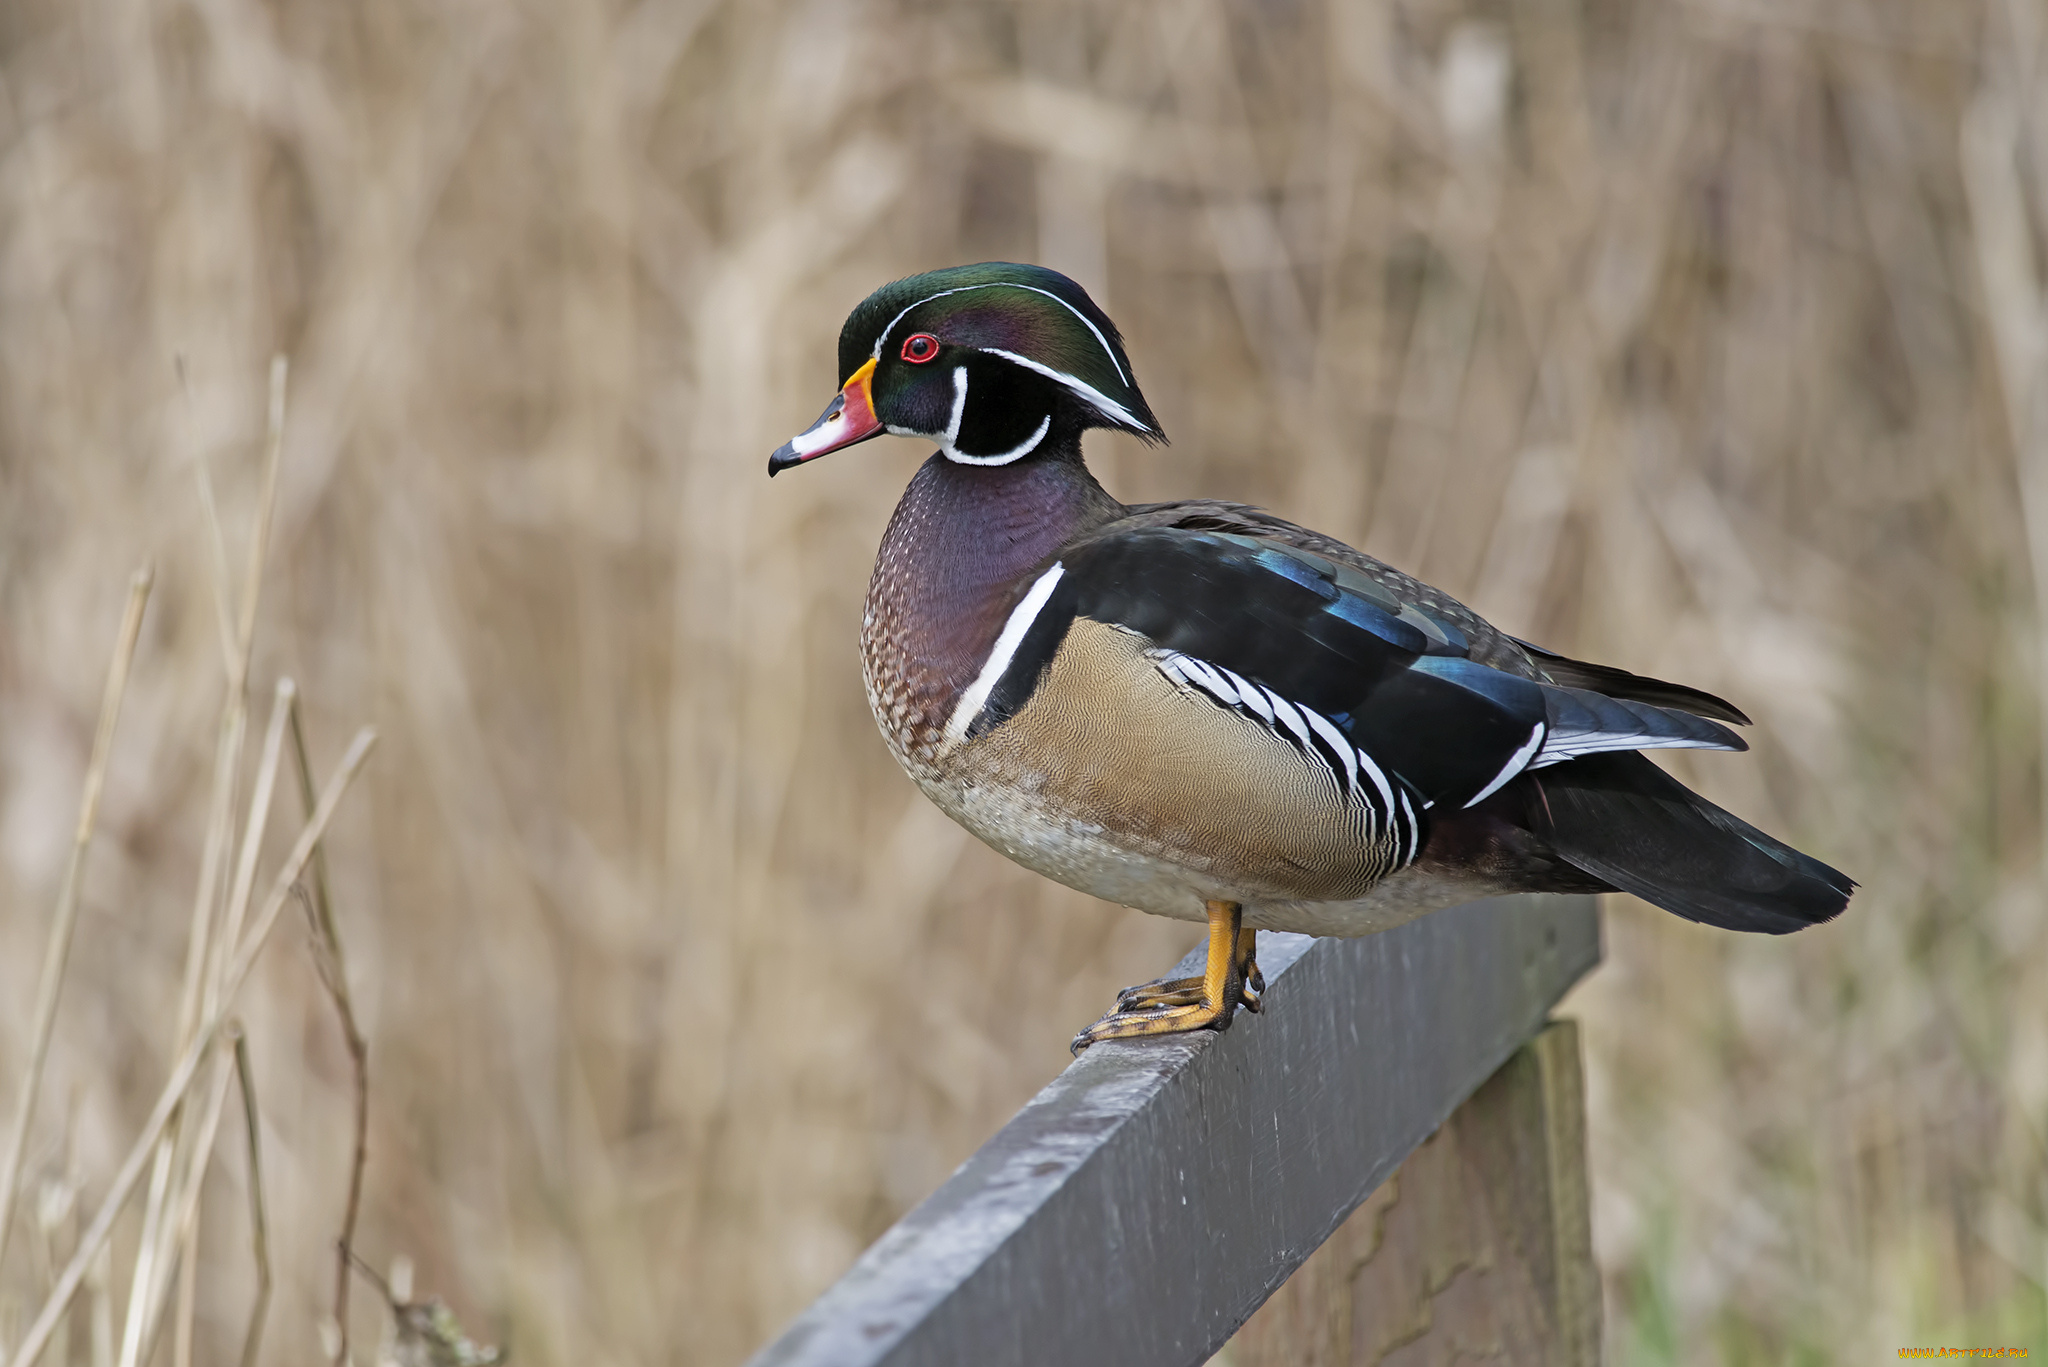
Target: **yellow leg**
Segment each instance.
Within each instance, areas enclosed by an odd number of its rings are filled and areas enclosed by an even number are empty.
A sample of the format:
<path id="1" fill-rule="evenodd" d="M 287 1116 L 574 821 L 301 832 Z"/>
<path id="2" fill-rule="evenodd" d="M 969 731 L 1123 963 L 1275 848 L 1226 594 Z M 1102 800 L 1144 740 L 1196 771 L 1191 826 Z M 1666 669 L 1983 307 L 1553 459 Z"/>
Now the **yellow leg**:
<path id="1" fill-rule="evenodd" d="M 1204 1029 L 1226 1030 L 1238 1004 L 1254 1005 L 1263 982 L 1252 959 L 1256 934 L 1242 927 L 1242 907 L 1236 902 L 1210 901 L 1207 905 L 1209 932 L 1204 975 L 1199 979 L 1165 980 L 1125 992 L 1112 1012 L 1076 1036 L 1071 1047 L 1075 1054 L 1101 1040 L 1181 1033 Z"/>

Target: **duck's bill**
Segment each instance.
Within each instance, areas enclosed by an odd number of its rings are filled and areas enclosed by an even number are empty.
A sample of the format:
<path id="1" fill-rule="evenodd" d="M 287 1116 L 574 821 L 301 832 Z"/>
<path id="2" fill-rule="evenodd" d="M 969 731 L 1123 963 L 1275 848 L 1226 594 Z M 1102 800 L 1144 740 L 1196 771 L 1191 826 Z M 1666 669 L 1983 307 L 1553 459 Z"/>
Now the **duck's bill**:
<path id="1" fill-rule="evenodd" d="M 769 459 L 768 472 L 771 477 L 782 470 L 878 435 L 885 429 L 873 412 L 871 383 L 877 363 L 871 358 L 852 375 L 818 420 L 807 429 L 776 450 Z"/>

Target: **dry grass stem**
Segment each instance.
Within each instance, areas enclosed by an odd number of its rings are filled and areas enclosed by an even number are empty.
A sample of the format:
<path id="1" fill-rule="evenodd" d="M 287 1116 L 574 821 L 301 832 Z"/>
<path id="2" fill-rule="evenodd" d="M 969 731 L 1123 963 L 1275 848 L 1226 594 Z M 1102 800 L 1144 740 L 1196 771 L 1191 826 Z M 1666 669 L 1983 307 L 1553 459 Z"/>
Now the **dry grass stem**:
<path id="1" fill-rule="evenodd" d="M 115 1343 L 112 1284 L 113 1280 L 112 1249 L 103 1245 L 89 1265 L 86 1276 L 89 1322 L 89 1343 L 91 1367 L 114 1367 Z"/>
<path id="2" fill-rule="evenodd" d="M 180 1084 L 180 1100 L 167 1117 L 157 1148 L 150 1161 L 150 1174 L 135 1262 L 131 1271 L 126 1309 L 123 1315 L 119 1367 L 136 1367 L 143 1347 L 145 1329 L 151 1318 L 151 1308 L 171 1253 L 164 1237 L 172 1176 L 177 1164 L 178 1142 L 182 1136 L 175 1124 L 181 1115 L 184 1084 Z"/>
<path id="3" fill-rule="evenodd" d="M 204 521 L 213 589 L 211 600 L 224 673 L 232 680 L 238 668 L 238 631 L 236 613 L 228 590 L 231 580 L 225 534 L 220 518 L 209 454 L 196 441 L 192 455 L 195 477 Z M 175 369 L 189 430 L 192 424 L 191 412 L 193 401 L 185 359 L 181 354 L 175 361 Z"/>
<path id="4" fill-rule="evenodd" d="M 155 1105 L 74 1254 L 6 1367 L 33 1367 L 83 1278 L 86 1265 L 109 1237 L 117 1217 L 138 1183 L 207 1055 L 214 1035 L 223 1022 L 218 1012 L 200 1025 L 160 1092 Z M 341 800 L 375 743 L 375 732 L 367 727 L 360 730 L 322 791 L 315 811 L 285 861 L 253 925 L 230 962 L 220 1001 L 224 1011 L 247 975 Z"/>
<path id="5" fill-rule="evenodd" d="M 230 689 L 245 691 L 258 609 L 274 516 L 285 426 L 289 364 L 286 357 L 280 354 L 272 356 L 269 371 L 266 437 L 254 522 L 249 542 L 236 644 L 237 673 L 230 678 Z"/>
<path id="6" fill-rule="evenodd" d="M 323 850 L 315 848 L 307 903 L 316 967 L 334 1005 L 350 1061 L 353 1110 L 348 1182 L 340 1235 L 337 1241 L 332 1315 L 336 1331 L 331 1360 L 344 1363 L 348 1360 L 350 1267 L 360 1210 L 367 1155 L 368 1090 L 367 1041 L 358 1025 L 348 983 L 346 960 L 332 912 Z M 301 799 L 309 815 L 315 804 L 314 780 L 299 710 L 290 710 L 291 736 Z"/>
<path id="7" fill-rule="evenodd" d="M 227 641 L 228 675 L 220 722 L 204 852 L 190 922 L 176 1045 L 182 1051 L 218 999 L 221 972 L 234 944 L 231 926 L 245 906 L 220 904 L 220 871 L 236 848 L 233 811 L 247 728 L 249 671 L 281 458 L 288 368 L 280 355 L 271 363 L 263 469 L 239 600 L 233 596 L 208 463 L 202 451 L 195 463 L 214 550 L 216 616 L 225 628 L 232 622 L 232 637 Z M 204 1173 L 210 1152 L 193 1153 L 183 1110 L 174 1113 L 152 1170 L 144 1217 L 142 1243 L 135 1262 L 119 1367 L 139 1367 L 154 1333 L 169 1274 L 177 1262 L 178 1220 L 166 1220 L 165 1207 L 184 1204 L 181 1178 Z M 274 709 L 270 739 L 243 841 L 237 892 L 244 897 L 253 883 L 254 865 L 274 783 L 285 696 Z"/>
<path id="8" fill-rule="evenodd" d="M 238 1021 L 229 1021 L 228 1030 L 233 1042 L 235 1067 L 242 1105 L 245 1135 L 251 1247 L 256 1285 L 238 1360 L 240 1367 L 256 1367 L 262 1337 L 273 1291 L 273 1276 L 269 1243 L 268 1217 L 262 1175 L 260 1121 L 253 1071 L 250 1067 L 246 1036 Z"/>
<path id="9" fill-rule="evenodd" d="M 204 848 L 186 939 L 186 958 L 173 1044 L 173 1058 L 186 1051 L 193 1041 L 204 1009 L 208 964 L 218 911 L 221 867 L 232 851 L 234 797 L 246 728 L 246 690 L 229 688 L 219 719 Z M 172 1187 L 185 1137 L 182 1110 L 174 1108 L 152 1163 L 139 1248 L 133 1269 L 123 1325 L 119 1367 L 138 1367 L 154 1305 L 171 1262 L 171 1249 L 166 1243 L 166 1205 L 175 1199 Z M 244 670 L 237 664 L 230 669 L 231 678 L 239 678 Z M 226 586 L 222 584 L 218 596 L 225 602 Z"/>
<path id="10" fill-rule="evenodd" d="M 195 1227 L 189 1234 L 179 1257 L 178 1294 L 174 1324 L 172 1367 L 192 1367 L 192 1352 L 196 1313 L 197 1292 L 200 1275 L 197 1263 L 197 1232 Z"/>
<path id="11" fill-rule="evenodd" d="M 190 1260 L 197 1241 L 198 1203 L 231 1073 L 225 1056 L 214 1062 L 216 1077 L 202 1124 L 195 1137 L 174 1124 L 152 1177 L 152 1202 L 145 1223 L 134 1283 L 141 1300 L 131 1299 L 129 1326 L 124 1341 L 124 1360 L 146 1361 L 155 1340 L 168 1278 L 174 1268 L 178 1277 L 179 1344 L 188 1344 L 190 1300 L 195 1293 Z M 229 955 L 240 940 L 273 800 L 287 720 L 295 715 L 296 687 L 289 677 L 279 679 L 240 839 L 237 869 L 205 979 L 203 1005 L 206 1016 L 217 1015 L 225 986 L 222 978 Z M 159 1224 L 164 1200 L 177 1212 Z"/>
<path id="12" fill-rule="evenodd" d="M 217 957 L 208 981 L 206 1004 L 209 1011 L 217 1007 L 221 975 L 231 948 L 239 942 L 255 883 L 257 869 L 272 807 L 287 725 L 291 726 L 295 744 L 299 739 L 296 684 L 290 677 L 280 677 L 275 687 L 273 703 L 257 765 L 256 776 L 240 840 L 237 868 L 225 912 Z M 300 765 L 305 764 L 303 746 L 296 751 Z M 310 817 L 314 806 L 308 798 L 304 815 Z M 308 795 L 311 791 L 310 776 L 301 783 Z M 319 877 L 319 853 L 315 854 L 315 878 Z"/>
<path id="13" fill-rule="evenodd" d="M 130 669 L 153 579 L 150 568 L 135 571 L 106 679 L 72 845 L 50 927 L 43 964 L 39 975 L 27 1064 L 19 1085 L 4 1158 L 0 1158 L 0 1267 L 4 1265 L 20 1184 L 22 1165 L 48 1052 L 64 975 L 69 957 L 85 862 L 95 828 L 116 726 L 127 689 Z"/>
<path id="14" fill-rule="evenodd" d="M 234 1077 L 230 1040 L 224 1034 L 217 1036 L 212 1083 L 206 1091 L 200 1125 L 193 1139 L 165 1242 L 174 1253 L 178 1292 L 174 1322 L 173 1361 L 175 1367 L 189 1367 L 197 1267 L 195 1259 L 199 1229 L 199 1204 L 226 1098 Z M 162 1292 L 150 1307 L 142 1327 L 143 1361 L 150 1357 L 162 1323 Z"/>

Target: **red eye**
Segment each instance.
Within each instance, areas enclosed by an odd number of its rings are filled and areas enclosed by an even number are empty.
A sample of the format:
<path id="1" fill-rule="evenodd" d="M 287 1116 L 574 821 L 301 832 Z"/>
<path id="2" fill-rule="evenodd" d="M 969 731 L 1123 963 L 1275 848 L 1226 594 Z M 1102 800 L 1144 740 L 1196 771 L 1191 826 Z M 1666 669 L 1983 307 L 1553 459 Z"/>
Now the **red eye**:
<path id="1" fill-rule="evenodd" d="M 916 333 L 907 338 L 903 344 L 901 351 L 902 359 L 913 364 L 922 364 L 930 361 L 938 355 L 940 348 L 939 340 L 929 333 Z"/>

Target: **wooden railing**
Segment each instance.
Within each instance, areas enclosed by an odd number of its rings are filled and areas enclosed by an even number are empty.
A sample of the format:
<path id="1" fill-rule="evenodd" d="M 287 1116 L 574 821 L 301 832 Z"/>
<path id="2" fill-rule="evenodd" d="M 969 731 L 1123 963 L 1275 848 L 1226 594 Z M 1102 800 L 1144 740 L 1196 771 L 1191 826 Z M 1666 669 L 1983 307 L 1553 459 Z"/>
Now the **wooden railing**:
<path id="1" fill-rule="evenodd" d="M 1588 1231 L 1577 1035 L 1567 1022 L 1545 1026 L 1550 1007 L 1600 958 L 1597 910 L 1589 897 L 1491 899 L 1437 913 L 1399 929 L 1348 942 L 1261 932 L 1266 1011 L 1240 1017 L 1230 1032 L 1095 1046 L 1062 1073 L 753 1360 L 752 1367 L 1081 1367 L 1197 1367 L 1222 1350 L 1230 1367 L 1375 1363 L 1394 1348 L 1442 1335 L 1434 1361 L 1466 1356 L 1577 1367 L 1598 1361 L 1599 1302 Z"/>

